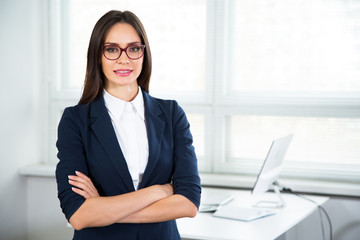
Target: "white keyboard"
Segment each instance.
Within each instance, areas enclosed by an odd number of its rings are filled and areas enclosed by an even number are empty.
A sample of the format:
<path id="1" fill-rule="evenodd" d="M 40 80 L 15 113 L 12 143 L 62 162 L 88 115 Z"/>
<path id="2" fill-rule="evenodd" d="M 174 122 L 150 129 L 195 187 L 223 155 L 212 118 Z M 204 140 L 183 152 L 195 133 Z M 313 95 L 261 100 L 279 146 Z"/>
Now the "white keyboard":
<path id="1" fill-rule="evenodd" d="M 212 216 L 244 221 L 253 221 L 253 220 L 269 216 L 276 214 L 275 212 L 267 209 L 263 209 L 248 207 L 244 207 L 228 205 L 226 205 L 218 208 L 216 212 Z"/>
<path id="2" fill-rule="evenodd" d="M 204 201 L 203 199 L 199 207 L 199 212 L 215 212 L 219 206 L 224 205 L 228 203 L 233 200 L 233 196 L 229 195 L 223 196 L 225 195 L 211 195 L 213 196 L 208 196 L 204 197 Z"/>

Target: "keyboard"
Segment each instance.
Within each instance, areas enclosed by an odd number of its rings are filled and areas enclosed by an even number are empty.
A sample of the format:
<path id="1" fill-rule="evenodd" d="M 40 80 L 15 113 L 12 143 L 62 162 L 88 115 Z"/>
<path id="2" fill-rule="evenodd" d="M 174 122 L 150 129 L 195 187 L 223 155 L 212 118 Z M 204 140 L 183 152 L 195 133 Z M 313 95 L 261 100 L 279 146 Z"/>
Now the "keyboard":
<path id="1" fill-rule="evenodd" d="M 233 200 L 233 196 L 229 195 L 225 196 L 226 195 L 215 195 L 211 196 L 208 196 L 204 197 L 204 201 L 203 199 L 199 207 L 199 212 L 215 212 L 219 206 L 224 205 L 228 203 Z"/>
<path id="2" fill-rule="evenodd" d="M 245 222 L 251 221 L 269 216 L 275 215 L 277 213 L 276 212 L 266 209 L 262 209 L 250 207 L 245 207 L 230 205 L 227 205 L 219 207 L 213 215 L 213 216 L 218 217 L 231 219 L 243 221 L 247 221 Z"/>

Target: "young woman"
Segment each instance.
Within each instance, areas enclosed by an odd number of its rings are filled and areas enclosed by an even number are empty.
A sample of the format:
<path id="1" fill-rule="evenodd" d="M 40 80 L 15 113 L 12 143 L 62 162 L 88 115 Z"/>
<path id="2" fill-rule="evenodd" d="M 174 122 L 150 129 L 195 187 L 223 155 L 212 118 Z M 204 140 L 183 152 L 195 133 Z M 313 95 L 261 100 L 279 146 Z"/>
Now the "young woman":
<path id="1" fill-rule="evenodd" d="M 189 129 L 189 125 L 184 112 L 175 101 L 157 99 L 150 96 L 148 92 L 151 70 L 151 57 L 150 48 L 144 28 L 139 19 L 131 12 L 110 11 L 100 18 L 93 29 L 88 50 L 86 75 L 83 94 L 77 106 L 66 108 L 59 124 L 57 145 L 59 162 L 56 171 L 56 176 L 61 207 L 66 217 L 75 230 L 73 239 L 136 240 L 150 239 L 163 240 L 180 239 L 175 220 L 182 217 L 195 217 L 199 205 L 201 190 L 196 158 Z"/>

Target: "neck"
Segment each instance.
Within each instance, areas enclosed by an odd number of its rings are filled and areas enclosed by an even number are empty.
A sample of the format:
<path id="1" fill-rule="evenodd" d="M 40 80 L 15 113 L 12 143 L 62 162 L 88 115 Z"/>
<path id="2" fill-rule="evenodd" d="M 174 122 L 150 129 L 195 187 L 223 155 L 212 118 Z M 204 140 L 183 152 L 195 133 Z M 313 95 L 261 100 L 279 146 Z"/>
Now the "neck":
<path id="1" fill-rule="evenodd" d="M 135 86 L 137 87 L 123 86 L 115 88 L 110 88 L 105 86 L 105 90 L 110 94 L 115 97 L 128 102 L 132 101 L 137 96 L 138 92 L 139 89 L 137 85 Z"/>

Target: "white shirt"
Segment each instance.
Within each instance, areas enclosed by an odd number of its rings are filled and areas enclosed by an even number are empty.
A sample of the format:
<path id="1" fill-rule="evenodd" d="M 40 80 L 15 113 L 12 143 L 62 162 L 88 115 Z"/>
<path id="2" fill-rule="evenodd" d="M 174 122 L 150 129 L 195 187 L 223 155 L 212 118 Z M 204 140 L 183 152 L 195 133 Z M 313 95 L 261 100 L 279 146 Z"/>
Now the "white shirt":
<path id="1" fill-rule="evenodd" d="M 104 95 L 105 105 L 108 111 L 120 146 L 128 167 L 134 186 L 135 190 L 137 190 L 143 176 L 148 160 L 149 151 L 148 148 L 148 142 L 144 111 L 144 102 L 141 89 L 140 87 L 137 95 L 133 101 L 129 102 L 119 99 L 111 95 L 106 91 L 104 89 Z"/>

